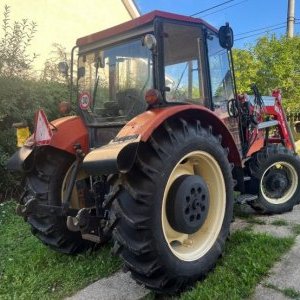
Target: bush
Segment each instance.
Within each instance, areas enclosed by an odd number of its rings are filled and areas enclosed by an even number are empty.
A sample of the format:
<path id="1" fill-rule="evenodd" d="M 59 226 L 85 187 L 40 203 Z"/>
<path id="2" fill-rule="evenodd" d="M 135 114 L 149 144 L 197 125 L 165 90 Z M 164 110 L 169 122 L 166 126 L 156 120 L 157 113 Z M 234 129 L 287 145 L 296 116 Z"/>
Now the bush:
<path id="1" fill-rule="evenodd" d="M 16 78 L 0 78 L 0 158 L 0 174 L 1 178 L 0 187 L 0 201 L 13 195 L 18 191 L 18 183 L 20 179 L 13 174 L 10 174 L 5 167 L 7 160 L 16 150 L 16 133 L 14 128 L 12 128 L 12 124 L 18 122 L 28 122 L 31 132 L 33 132 L 34 113 L 37 109 L 42 108 L 44 109 L 49 119 L 52 120 L 59 117 L 58 110 L 58 103 L 63 100 L 68 99 L 69 92 L 67 86 L 61 83 L 45 81 L 27 80 Z"/>

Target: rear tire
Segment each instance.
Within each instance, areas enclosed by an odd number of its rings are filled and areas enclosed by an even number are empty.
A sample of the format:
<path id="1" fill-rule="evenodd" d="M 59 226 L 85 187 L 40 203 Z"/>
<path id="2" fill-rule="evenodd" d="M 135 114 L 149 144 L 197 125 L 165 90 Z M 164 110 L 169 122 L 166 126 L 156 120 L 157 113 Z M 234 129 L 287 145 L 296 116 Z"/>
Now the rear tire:
<path id="1" fill-rule="evenodd" d="M 56 150 L 42 149 L 38 155 L 34 170 L 29 173 L 26 178 L 26 196 L 24 200 L 25 204 L 30 199 L 38 196 L 40 203 L 44 204 L 60 206 L 62 202 L 61 197 L 63 182 L 69 168 L 74 161 L 74 156 L 64 152 Z M 66 217 L 38 215 L 30 215 L 27 220 L 31 227 L 32 233 L 41 241 L 52 249 L 61 253 L 72 254 L 83 251 L 94 244 L 81 238 L 81 232 L 75 232 L 69 231 L 66 225 Z"/>
<path id="2" fill-rule="evenodd" d="M 254 209 L 261 213 L 268 214 L 276 214 L 291 211 L 296 204 L 300 202 L 300 186 L 298 182 L 300 178 L 300 158 L 292 152 L 281 145 L 271 145 L 254 154 L 247 164 L 249 172 L 252 178 L 250 182 L 246 184 L 247 193 L 259 195 L 257 199 L 249 203 Z"/>
<path id="3" fill-rule="evenodd" d="M 207 130 L 202 128 L 199 122 L 188 123 L 184 120 L 170 120 L 154 132 L 148 142 L 142 143 L 139 147 L 135 164 L 129 173 L 120 177 L 122 184 L 120 191 L 116 196 L 111 212 L 120 217 L 114 232 L 116 243 L 115 247 L 136 281 L 157 292 L 172 293 L 180 290 L 206 275 L 215 265 L 217 260 L 222 253 L 225 241 L 229 233 L 229 227 L 232 219 L 233 199 L 233 183 L 230 165 L 227 159 L 227 152 L 221 145 L 220 141 Z M 188 227 L 179 231 L 178 227 L 185 228 L 180 222 L 174 223 L 173 217 L 180 213 L 175 212 L 183 210 L 182 216 L 187 208 L 192 209 L 192 205 L 182 208 L 182 202 L 173 202 L 169 196 L 179 177 L 195 179 L 201 177 L 198 183 L 208 187 L 209 195 L 209 207 L 206 212 L 207 216 L 203 212 L 204 223 L 197 229 Z M 188 211 L 190 220 L 198 217 L 198 210 L 193 212 Z M 185 202 L 188 197 L 184 198 L 184 205 L 188 206 Z M 177 204 L 173 208 L 171 202 Z"/>

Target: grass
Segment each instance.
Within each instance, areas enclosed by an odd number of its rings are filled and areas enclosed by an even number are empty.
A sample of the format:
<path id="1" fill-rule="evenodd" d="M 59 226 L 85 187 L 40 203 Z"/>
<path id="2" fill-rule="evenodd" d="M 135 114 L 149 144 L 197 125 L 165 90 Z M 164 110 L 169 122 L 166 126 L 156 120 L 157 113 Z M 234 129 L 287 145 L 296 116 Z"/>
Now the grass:
<path id="1" fill-rule="evenodd" d="M 60 299 L 77 291 L 92 282 L 100 278 L 108 276 L 120 268 L 121 262 L 110 254 L 110 247 L 106 246 L 97 251 L 87 253 L 74 256 L 69 256 L 57 253 L 49 249 L 43 245 L 30 233 L 29 226 L 22 219 L 14 214 L 14 202 L 9 202 L 0 204 L 0 294 L 0 299 Z"/>
<path id="2" fill-rule="evenodd" d="M 0 205 L 0 299 L 60 299 L 72 294 L 97 279 L 108 276 L 120 268 L 121 262 L 110 254 L 110 245 L 97 251 L 71 257 L 54 252 L 41 244 L 31 233 L 27 224 L 13 213 L 14 206 L 12 202 Z M 246 298 L 250 296 L 259 282 L 267 275 L 268 271 L 272 266 L 293 244 L 294 238 L 277 238 L 244 230 L 235 232 L 226 243 L 225 255 L 218 263 L 214 271 L 210 273 L 204 281 L 198 283 L 190 290 L 178 295 L 177 299 L 237 299 Z M 145 299 L 156 299 L 155 294 L 151 293 Z M 283 291 L 287 294 L 293 295 L 293 291 Z"/>
<path id="3" fill-rule="evenodd" d="M 242 205 L 238 204 L 237 203 L 234 207 L 234 216 L 237 217 L 238 217 L 246 221 L 247 223 L 252 224 L 264 225 L 266 224 L 264 220 L 259 219 L 255 218 L 252 214 L 249 213 L 244 211 L 242 207 Z"/>
<path id="4" fill-rule="evenodd" d="M 288 226 L 289 224 L 286 220 L 280 219 L 276 220 L 274 220 L 271 224 L 271 225 L 278 226 Z"/>
<path id="5" fill-rule="evenodd" d="M 293 299 L 300 299 L 300 293 L 291 288 L 286 288 L 282 289 L 272 284 L 264 284 L 265 287 L 269 288 L 282 293 L 283 294 L 287 297 Z"/>
<path id="6" fill-rule="evenodd" d="M 208 277 L 204 281 L 200 282 L 191 290 L 181 294 L 180 299 L 186 300 L 193 299 L 201 300 L 202 299 L 240 299 L 249 297 L 253 292 L 256 286 L 268 273 L 268 271 L 273 265 L 294 243 L 294 239 L 290 238 L 277 238 L 263 234 L 257 234 L 247 231 L 237 231 L 231 237 L 229 242 L 227 243 L 224 257 L 219 262 L 214 272 L 209 273 Z"/>
<path id="7" fill-rule="evenodd" d="M 293 233 L 296 235 L 300 235 L 300 224 L 294 224 L 292 228 Z"/>

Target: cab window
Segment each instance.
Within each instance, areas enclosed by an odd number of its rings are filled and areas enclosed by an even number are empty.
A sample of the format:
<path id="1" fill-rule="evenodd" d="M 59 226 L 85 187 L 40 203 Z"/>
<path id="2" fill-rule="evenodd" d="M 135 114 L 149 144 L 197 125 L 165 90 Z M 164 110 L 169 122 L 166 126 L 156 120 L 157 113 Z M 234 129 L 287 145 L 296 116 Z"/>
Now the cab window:
<path id="1" fill-rule="evenodd" d="M 166 91 L 165 95 L 166 101 L 171 102 L 185 101 L 199 104 L 203 104 L 203 90 L 201 87 L 201 77 L 199 57 L 199 38 L 201 34 L 201 30 L 199 27 L 180 25 L 169 23 L 164 23 L 164 59 L 165 81 Z"/>
<path id="2" fill-rule="evenodd" d="M 208 57 L 210 73 L 211 88 L 212 94 L 212 99 L 214 108 L 225 108 L 228 100 L 234 98 L 234 92 L 232 76 L 230 67 L 229 58 L 227 50 L 223 48 L 219 45 L 219 41 L 217 35 L 213 33 L 208 33 L 207 40 L 208 53 Z"/>

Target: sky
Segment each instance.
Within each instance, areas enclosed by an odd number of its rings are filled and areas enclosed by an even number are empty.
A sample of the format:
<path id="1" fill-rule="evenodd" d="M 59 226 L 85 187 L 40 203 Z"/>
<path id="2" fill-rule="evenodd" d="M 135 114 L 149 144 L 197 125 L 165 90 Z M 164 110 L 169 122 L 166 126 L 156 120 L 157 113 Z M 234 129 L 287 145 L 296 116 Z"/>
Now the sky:
<path id="1" fill-rule="evenodd" d="M 281 34 L 285 34 L 286 30 L 287 10 L 288 0 L 233 0 L 226 4 L 198 15 L 195 17 L 200 17 L 217 28 L 225 24 L 225 22 L 229 22 L 234 31 L 236 41 L 233 47 L 243 48 L 253 44 L 258 37 L 267 33 L 260 32 L 268 30 L 272 33 Z M 225 2 L 226 0 L 145 0 L 134 0 L 143 14 L 155 10 L 161 10 L 186 15 L 191 15 L 195 13 Z M 295 0 L 295 18 L 298 18 L 299 24 L 295 24 L 295 35 L 300 33 L 300 0 Z M 273 26 L 272 28 L 265 29 L 241 35 L 239 34 L 262 28 Z M 284 26 L 285 27 L 274 31 L 269 30 Z M 259 33 L 251 37 L 247 36 Z"/>

